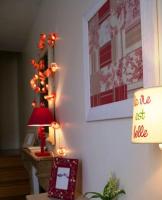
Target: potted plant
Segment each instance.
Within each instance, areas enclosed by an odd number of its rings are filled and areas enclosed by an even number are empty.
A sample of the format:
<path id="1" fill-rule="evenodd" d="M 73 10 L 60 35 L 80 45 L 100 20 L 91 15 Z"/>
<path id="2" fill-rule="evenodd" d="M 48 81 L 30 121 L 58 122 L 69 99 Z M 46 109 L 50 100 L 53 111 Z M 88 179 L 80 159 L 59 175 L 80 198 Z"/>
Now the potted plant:
<path id="1" fill-rule="evenodd" d="M 119 181 L 115 176 L 111 176 L 109 180 L 105 186 L 102 193 L 94 192 L 89 192 L 85 193 L 84 197 L 85 196 L 89 198 L 89 199 L 98 198 L 102 200 L 113 200 L 119 196 L 121 194 L 125 194 L 125 191 L 123 189 L 119 189 Z"/>

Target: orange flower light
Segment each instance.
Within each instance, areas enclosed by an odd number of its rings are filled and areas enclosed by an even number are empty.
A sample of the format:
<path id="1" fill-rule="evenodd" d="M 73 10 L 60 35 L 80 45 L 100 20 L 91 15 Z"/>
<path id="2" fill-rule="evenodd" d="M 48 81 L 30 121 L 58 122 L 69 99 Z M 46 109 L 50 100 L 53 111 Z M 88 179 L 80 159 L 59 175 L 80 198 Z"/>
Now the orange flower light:
<path id="1" fill-rule="evenodd" d="M 56 93 L 52 93 L 54 94 L 44 96 L 45 99 L 48 100 L 55 100 L 56 96 Z"/>
<path id="2" fill-rule="evenodd" d="M 33 99 L 32 106 L 34 109 L 37 105 L 37 102 L 34 100 Z"/>
<path id="3" fill-rule="evenodd" d="M 67 152 L 67 150 L 65 148 L 61 147 L 60 146 L 57 150 L 57 152 L 58 156 L 62 157 L 66 156 Z"/>
<path id="4" fill-rule="evenodd" d="M 55 44 L 55 40 L 56 42 L 57 37 L 56 33 L 50 33 L 48 36 L 48 45 L 50 46 L 54 46 Z"/>
<path id="5" fill-rule="evenodd" d="M 45 48 L 46 40 L 46 34 L 45 33 L 41 33 L 40 36 L 38 44 L 38 48 L 41 50 Z"/>
<path id="6" fill-rule="evenodd" d="M 40 60 L 39 63 L 39 70 L 43 70 L 45 67 L 45 65 L 44 60 Z"/>
<path id="7" fill-rule="evenodd" d="M 58 122 L 54 121 L 51 123 L 51 127 L 55 129 L 56 129 L 60 128 L 60 124 Z"/>
<path id="8" fill-rule="evenodd" d="M 59 68 L 57 64 L 56 63 L 52 63 L 51 62 L 50 67 L 52 71 L 53 72 L 57 71 Z"/>

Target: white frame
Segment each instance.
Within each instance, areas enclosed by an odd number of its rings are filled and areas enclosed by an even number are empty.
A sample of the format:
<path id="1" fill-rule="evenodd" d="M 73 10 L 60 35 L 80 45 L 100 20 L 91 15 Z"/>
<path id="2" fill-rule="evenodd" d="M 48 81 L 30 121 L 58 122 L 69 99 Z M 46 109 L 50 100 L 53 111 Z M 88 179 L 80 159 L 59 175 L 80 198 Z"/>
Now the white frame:
<path id="1" fill-rule="evenodd" d="M 55 45 L 52 47 L 48 45 L 46 45 L 44 49 L 39 51 L 39 60 L 40 60 L 45 56 L 46 52 L 48 56 L 47 60 L 48 66 L 53 62 L 54 62 L 54 57 Z M 55 131 L 52 127 L 48 127 L 48 136 L 46 141 L 46 145 L 48 149 L 53 149 L 53 147 L 56 143 L 55 135 Z M 54 81 L 54 76 L 50 76 L 49 78 L 48 76 L 48 94 L 50 94 L 54 92 L 54 87 L 53 89 Z M 54 107 L 53 101 L 48 101 L 48 107 L 52 114 L 54 114 L 54 112 L 53 105 Z"/>
<path id="2" fill-rule="evenodd" d="M 142 45 L 143 67 L 143 83 L 144 87 L 154 86 L 159 83 L 159 60 L 157 59 L 158 53 L 157 20 L 157 4 L 156 0 L 140 0 L 141 12 L 141 18 L 142 40 Z M 92 8 L 87 10 L 87 11 L 83 17 L 83 53 L 84 67 L 85 99 L 85 107 L 86 121 L 90 121 L 110 119 L 132 117 L 133 109 L 133 102 L 132 98 L 125 100 L 91 108 L 90 103 L 90 91 L 89 68 L 89 63 L 88 30 L 88 22 L 99 9 L 107 0 L 99 0 L 97 4 Z"/>
<path id="3" fill-rule="evenodd" d="M 159 46 L 159 70 L 162 66 L 161 67 L 162 63 L 162 59 L 161 61 L 162 57 L 162 34 L 161 36 L 162 30 L 162 11 L 161 13 L 162 6 L 162 2 L 161 0 L 157 0 L 157 4 L 158 20 L 158 34 L 159 44 L 158 42 Z M 160 73 L 159 81 L 159 85 L 162 85 L 162 70 L 160 70 L 159 75 Z"/>
<path id="4" fill-rule="evenodd" d="M 31 133 L 27 133 L 24 140 L 23 147 L 23 148 L 27 148 L 33 146 L 35 141 L 36 137 L 34 132 L 29 132 Z"/>

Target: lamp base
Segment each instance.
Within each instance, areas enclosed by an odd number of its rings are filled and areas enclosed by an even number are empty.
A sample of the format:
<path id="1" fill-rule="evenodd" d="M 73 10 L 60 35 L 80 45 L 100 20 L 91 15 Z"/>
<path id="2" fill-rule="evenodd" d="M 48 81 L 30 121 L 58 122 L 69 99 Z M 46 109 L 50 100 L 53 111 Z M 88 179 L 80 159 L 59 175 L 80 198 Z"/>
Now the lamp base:
<path id="1" fill-rule="evenodd" d="M 39 157 L 44 157 L 52 155 L 48 152 L 46 151 L 45 151 L 43 152 L 35 152 L 35 155 Z"/>

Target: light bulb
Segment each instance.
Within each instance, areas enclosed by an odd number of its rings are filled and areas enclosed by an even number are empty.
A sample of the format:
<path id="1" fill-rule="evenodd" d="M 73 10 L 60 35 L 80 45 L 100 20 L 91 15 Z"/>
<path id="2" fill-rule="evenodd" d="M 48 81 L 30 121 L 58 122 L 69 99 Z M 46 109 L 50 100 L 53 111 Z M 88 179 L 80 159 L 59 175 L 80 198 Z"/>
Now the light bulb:
<path id="1" fill-rule="evenodd" d="M 32 105 L 33 108 L 36 107 L 37 104 L 35 100 L 33 100 Z"/>
<path id="2" fill-rule="evenodd" d="M 34 77 L 37 81 L 38 78 L 38 75 L 36 74 L 35 73 Z"/>
<path id="3" fill-rule="evenodd" d="M 161 151 L 162 149 L 162 144 L 159 144 L 159 147 Z"/>
<path id="4" fill-rule="evenodd" d="M 40 82 L 42 86 L 43 85 L 46 83 L 43 81 Z"/>
<path id="5" fill-rule="evenodd" d="M 58 122 L 54 121 L 51 123 L 51 127 L 55 129 L 56 129 L 60 128 L 60 124 Z"/>
<path id="6" fill-rule="evenodd" d="M 67 152 L 67 150 L 65 148 L 61 147 L 60 146 L 57 150 L 57 152 L 58 156 L 62 157 L 66 156 Z"/>

